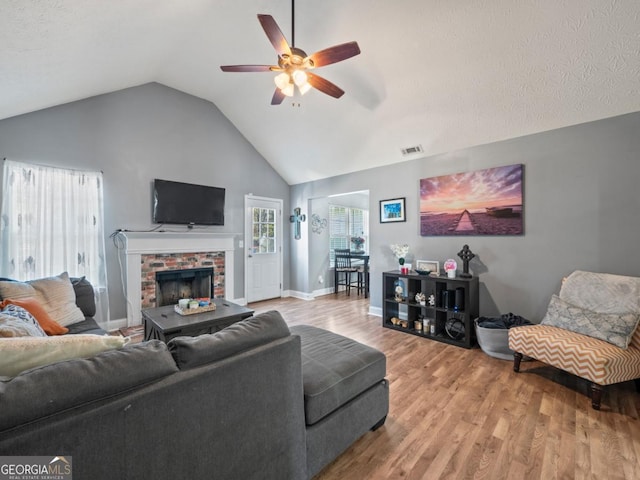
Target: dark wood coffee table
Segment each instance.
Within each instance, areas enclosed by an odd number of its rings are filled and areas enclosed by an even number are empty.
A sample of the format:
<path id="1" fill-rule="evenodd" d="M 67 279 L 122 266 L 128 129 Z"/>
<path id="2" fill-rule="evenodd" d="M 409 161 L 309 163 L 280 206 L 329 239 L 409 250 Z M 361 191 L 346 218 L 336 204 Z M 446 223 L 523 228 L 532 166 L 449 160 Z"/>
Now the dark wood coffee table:
<path id="1" fill-rule="evenodd" d="M 209 333 L 214 333 L 236 322 L 253 315 L 254 311 L 223 299 L 213 299 L 217 309 L 211 311 L 188 315 L 181 315 L 175 312 L 173 305 L 141 310 L 144 327 L 145 340 L 158 339 L 166 343 L 172 338 L 179 336 L 196 336 Z"/>

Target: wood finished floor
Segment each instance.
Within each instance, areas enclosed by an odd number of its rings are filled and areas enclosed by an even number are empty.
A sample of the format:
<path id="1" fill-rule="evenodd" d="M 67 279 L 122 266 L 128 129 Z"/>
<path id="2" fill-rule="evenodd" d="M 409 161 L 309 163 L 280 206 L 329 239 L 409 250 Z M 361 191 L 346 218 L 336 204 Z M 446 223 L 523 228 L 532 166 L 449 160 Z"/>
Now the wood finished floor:
<path id="1" fill-rule="evenodd" d="M 632 381 L 605 388 L 601 411 L 592 410 L 586 382 L 538 362 L 523 362 L 520 374 L 512 372 L 512 362 L 489 357 L 478 348 L 467 350 L 383 328 L 379 317 L 368 315 L 369 301 L 353 294 L 349 297 L 342 293 L 320 297 L 310 301 L 287 298 L 250 304 L 257 313 L 269 310 L 279 310 L 290 325 L 308 324 L 328 329 L 379 349 L 387 354 L 387 377 L 390 382 L 390 411 L 385 425 L 375 432 L 369 432 L 316 476 L 314 480 L 375 479 L 522 479 L 526 480 L 573 479 L 640 479 L 640 397 Z"/>

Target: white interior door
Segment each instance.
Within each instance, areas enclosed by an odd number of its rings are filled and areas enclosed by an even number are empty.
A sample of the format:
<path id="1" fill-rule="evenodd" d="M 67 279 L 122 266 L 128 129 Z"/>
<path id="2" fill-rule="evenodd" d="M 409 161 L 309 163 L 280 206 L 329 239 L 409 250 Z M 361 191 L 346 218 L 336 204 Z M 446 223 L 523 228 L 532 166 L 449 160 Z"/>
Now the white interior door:
<path id="1" fill-rule="evenodd" d="M 245 249 L 247 256 L 245 260 L 245 290 L 248 303 L 282 296 L 283 259 L 282 254 L 282 200 L 245 195 Z"/>

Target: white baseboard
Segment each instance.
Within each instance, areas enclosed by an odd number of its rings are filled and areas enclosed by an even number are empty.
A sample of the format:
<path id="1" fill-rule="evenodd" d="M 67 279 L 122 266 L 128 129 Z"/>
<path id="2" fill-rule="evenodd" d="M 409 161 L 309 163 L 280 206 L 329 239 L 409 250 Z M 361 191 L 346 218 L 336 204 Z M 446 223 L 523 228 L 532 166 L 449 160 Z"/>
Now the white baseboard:
<path id="1" fill-rule="evenodd" d="M 382 308 L 378 307 L 374 307 L 370 306 L 368 314 L 375 316 L 382 317 Z"/>
<path id="2" fill-rule="evenodd" d="M 328 288 L 327 288 L 316 290 L 314 290 L 313 293 L 314 297 L 325 296 L 323 295 L 333 294 L 334 292 L 334 288 L 332 287 Z"/>
<path id="3" fill-rule="evenodd" d="M 315 296 L 313 293 L 308 293 L 296 291 L 288 290 L 284 291 L 283 292 L 283 297 L 291 297 L 300 299 L 305 300 L 314 300 Z"/>

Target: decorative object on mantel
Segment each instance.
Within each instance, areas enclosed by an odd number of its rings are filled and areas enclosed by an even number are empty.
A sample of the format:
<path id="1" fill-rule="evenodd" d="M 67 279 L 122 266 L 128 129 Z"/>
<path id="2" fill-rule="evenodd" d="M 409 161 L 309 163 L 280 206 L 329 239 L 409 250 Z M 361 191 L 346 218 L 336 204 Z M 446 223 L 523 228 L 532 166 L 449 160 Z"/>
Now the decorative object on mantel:
<path id="1" fill-rule="evenodd" d="M 315 213 L 311 215 L 311 225 L 313 233 L 320 234 L 321 234 L 323 230 L 327 227 L 328 223 L 328 221 L 325 217 L 324 219 L 319 216 L 319 215 Z"/>
<path id="2" fill-rule="evenodd" d="M 457 255 L 463 260 L 463 271 L 460 275 L 460 277 L 465 278 L 470 278 L 473 276 L 469 272 L 469 264 L 470 260 L 474 258 L 475 254 L 470 250 L 468 245 L 465 244 L 462 249 Z"/>
<path id="3" fill-rule="evenodd" d="M 301 228 L 300 223 L 306 221 L 306 215 L 301 213 L 301 208 L 298 207 L 294 209 L 294 214 L 290 216 L 290 222 L 294 224 L 294 238 L 297 240 L 301 239 Z"/>
<path id="4" fill-rule="evenodd" d="M 455 278 L 456 274 L 457 266 L 457 262 L 453 259 L 449 259 L 445 261 L 444 265 L 444 269 L 447 274 L 448 279 L 449 278 Z"/>
<path id="5" fill-rule="evenodd" d="M 389 246 L 397 259 L 399 264 L 399 270 L 402 270 L 402 266 L 404 265 L 406 255 L 408 254 L 409 248 L 408 244 L 393 244 Z"/>

